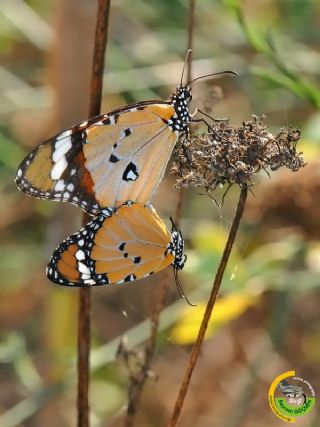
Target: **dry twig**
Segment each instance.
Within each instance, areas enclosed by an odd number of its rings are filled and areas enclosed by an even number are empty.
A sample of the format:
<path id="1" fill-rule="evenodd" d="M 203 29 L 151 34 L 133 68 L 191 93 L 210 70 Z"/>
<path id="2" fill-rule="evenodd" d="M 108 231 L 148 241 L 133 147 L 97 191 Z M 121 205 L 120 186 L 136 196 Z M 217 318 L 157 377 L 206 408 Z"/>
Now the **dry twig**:
<path id="1" fill-rule="evenodd" d="M 186 78 L 188 82 L 192 80 L 192 63 L 193 55 L 192 53 L 194 36 L 195 20 L 195 0 L 189 0 L 188 33 L 187 49 L 188 53 L 186 74 L 187 74 Z M 183 187 L 179 188 L 179 189 L 175 214 L 174 216 L 175 224 L 179 225 L 181 217 L 183 207 L 184 197 L 184 191 Z"/>
<path id="2" fill-rule="evenodd" d="M 160 315 L 164 307 L 169 285 L 168 275 L 166 271 L 164 278 L 161 281 L 160 288 L 155 291 L 155 304 L 152 310 L 151 321 L 151 332 L 148 340 L 145 346 L 142 357 L 140 357 L 140 363 L 136 366 L 135 373 L 130 376 L 130 384 L 128 392 L 129 397 L 126 417 L 124 426 L 129 427 L 133 426 L 135 417 L 137 413 L 141 399 L 141 396 L 145 382 L 149 375 L 152 361 L 154 355 Z M 191 81 L 192 53 L 193 39 L 194 33 L 195 11 L 195 0 L 189 0 L 188 43 L 187 41 L 188 47 L 191 51 L 188 56 L 187 69 L 187 81 Z M 176 225 L 180 222 L 184 196 L 184 188 L 179 189 L 176 211 L 174 216 Z"/>
<path id="3" fill-rule="evenodd" d="M 80 288 L 79 293 L 78 326 L 78 394 L 77 399 L 78 421 L 78 427 L 89 427 L 90 423 L 89 402 L 88 394 L 89 388 L 89 369 L 90 347 L 90 321 L 91 299 L 91 288 Z M 99 0 L 98 7 L 94 49 L 92 73 L 89 113 L 90 118 L 100 113 L 101 103 L 105 53 L 107 41 L 110 5 L 110 0 Z M 90 219 L 87 214 L 83 214 L 82 222 L 84 226 Z"/>
<path id="4" fill-rule="evenodd" d="M 159 284 L 155 290 L 154 297 L 154 306 L 153 306 L 150 320 L 151 322 L 151 333 L 142 351 L 128 351 L 125 347 L 125 345 L 121 345 L 117 354 L 122 357 L 128 369 L 130 382 L 128 393 L 128 403 L 127 412 L 125 420 L 125 427 L 129 427 L 133 426 L 138 411 L 145 382 L 151 375 L 151 365 L 155 352 L 160 316 L 165 304 L 167 293 L 168 275 L 168 271 L 164 271 L 160 273 L 162 277 Z"/>
<path id="5" fill-rule="evenodd" d="M 227 184 L 233 185 L 237 184 L 242 188 L 246 186 L 250 187 L 254 184 L 253 177 L 262 170 L 267 172 L 276 170 L 284 166 L 295 172 L 305 165 L 301 153 L 297 152 L 296 147 L 301 132 L 295 128 L 281 129 L 275 136 L 270 133 L 264 119 L 254 116 L 252 120 L 244 122 L 239 128 L 235 128 L 226 121 L 215 121 L 211 124 L 207 122 L 207 132 L 200 136 L 196 134 L 191 135 L 175 152 L 175 161 L 170 172 L 177 177 L 177 187 L 193 187 L 205 189 L 207 195 L 212 195 L 217 186 Z"/>

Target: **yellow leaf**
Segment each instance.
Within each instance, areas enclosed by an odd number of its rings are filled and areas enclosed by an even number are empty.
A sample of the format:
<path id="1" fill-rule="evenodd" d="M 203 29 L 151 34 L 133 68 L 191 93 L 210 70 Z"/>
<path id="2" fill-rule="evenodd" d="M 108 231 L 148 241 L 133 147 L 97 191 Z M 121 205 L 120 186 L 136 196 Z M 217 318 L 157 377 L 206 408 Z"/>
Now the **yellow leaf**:
<path id="1" fill-rule="evenodd" d="M 210 337 L 215 333 L 217 329 L 243 314 L 249 307 L 256 304 L 259 300 L 259 295 L 233 293 L 218 299 L 213 310 L 212 316 L 207 328 L 206 338 Z M 203 315 L 206 307 L 205 302 L 192 309 L 188 308 L 184 309 L 181 319 L 171 331 L 171 337 L 177 344 L 190 344 L 195 342 Z"/>

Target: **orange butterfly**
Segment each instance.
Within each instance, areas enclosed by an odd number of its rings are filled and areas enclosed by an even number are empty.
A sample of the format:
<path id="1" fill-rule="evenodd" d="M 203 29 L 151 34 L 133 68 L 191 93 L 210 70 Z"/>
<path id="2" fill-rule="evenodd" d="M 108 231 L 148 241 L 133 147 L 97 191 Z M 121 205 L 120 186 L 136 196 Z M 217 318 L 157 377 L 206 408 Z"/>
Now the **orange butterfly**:
<path id="1" fill-rule="evenodd" d="M 89 286 L 120 283 L 137 280 L 157 272 L 171 264 L 174 266 L 175 277 L 178 270 L 183 268 L 186 258 L 184 254 L 184 242 L 180 230 L 173 224 L 171 234 L 161 219 L 151 205 L 144 206 L 128 201 L 119 208 L 103 209 L 99 215 L 78 232 L 72 235 L 59 245 L 50 260 L 47 269 L 47 275 L 50 280 L 60 285 L 73 286 Z M 179 283 L 176 276 L 176 281 L 180 291 Z"/>
<path id="2" fill-rule="evenodd" d="M 16 173 L 16 184 L 20 190 L 37 198 L 68 202 L 80 207 L 90 214 L 95 215 L 105 207 L 119 207 L 128 199 L 143 205 L 149 202 L 162 179 L 175 144 L 180 137 L 188 134 L 191 118 L 188 109 L 192 96 L 189 84 L 208 75 L 193 80 L 185 85 L 181 83 L 168 101 L 150 100 L 129 105 L 90 119 L 55 136 L 34 149 L 21 163 Z"/>
<path id="3" fill-rule="evenodd" d="M 40 198 L 68 202 L 77 205 L 92 215 L 99 213 L 103 207 L 109 206 L 114 207 L 119 206 L 129 199 L 144 205 L 150 200 L 162 179 L 172 151 L 179 137 L 187 134 L 191 118 L 187 108 L 191 98 L 190 88 L 179 87 L 169 101 L 148 101 L 130 105 L 103 115 L 93 118 L 55 136 L 34 149 L 23 161 L 19 167 L 16 176 L 17 187 L 27 194 Z"/>

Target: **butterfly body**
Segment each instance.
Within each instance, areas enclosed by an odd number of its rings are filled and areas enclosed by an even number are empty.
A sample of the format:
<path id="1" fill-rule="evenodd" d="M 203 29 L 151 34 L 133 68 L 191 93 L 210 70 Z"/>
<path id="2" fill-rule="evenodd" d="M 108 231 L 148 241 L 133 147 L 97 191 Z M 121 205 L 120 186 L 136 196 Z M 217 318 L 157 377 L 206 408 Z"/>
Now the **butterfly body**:
<path id="1" fill-rule="evenodd" d="M 16 182 L 19 189 L 27 194 L 43 199 L 68 202 L 80 207 L 92 215 L 96 215 L 106 206 L 119 207 L 128 199 L 143 205 L 149 202 L 162 179 L 173 149 L 179 137 L 188 134 L 191 117 L 188 111 L 188 106 L 191 99 L 191 92 L 188 87 L 179 86 L 169 101 L 147 101 L 133 104 L 90 119 L 61 133 L 46 141 L 30 153 L 19 166 L 16 176 Z"/>
<path id="2" fill-rule="evenodd" d="M 143 278 L 157 272 L 171 264 L 176 269 L 182 269 L 185 261 L 184 250 L 184 243 L 180 231 L 174 227 L 170 233 L 161 219 L 151 205 L 144 206 L 130 201 L 117 208 L 104 208 L 99 215 L 79 231 L 61 243 L 55 251 L 48 264 L 47 273 L 50 280 L 61 285 L 72 286 L 89 286 L 129 282 Z"/>

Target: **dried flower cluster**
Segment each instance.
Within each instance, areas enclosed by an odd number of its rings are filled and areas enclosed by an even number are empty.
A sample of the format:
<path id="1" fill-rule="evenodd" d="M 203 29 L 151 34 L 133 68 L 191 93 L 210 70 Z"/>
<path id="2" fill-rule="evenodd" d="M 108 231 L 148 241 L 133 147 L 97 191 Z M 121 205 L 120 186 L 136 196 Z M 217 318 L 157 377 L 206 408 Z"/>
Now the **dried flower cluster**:
<path id="1" fill-rule="evenodd" d="M 300 136 L 300 130 L 291 128 L 282 129 L 274 136 L 269 132 L 268 127 L 264 123 L 264 119 L 254 116 L 253 120 L 245 122 L 238 128 L 232 127 L 227 121 L 213 122 L 212 125 L 206 122 L 207 132 L 201 136 L 192 133 L 175 152 L 171 173 L 177 177 L 177 187 L 199 187 L 205 189 L 208 195 L 220 184 L 237 184 L 241 187 L 253 185 L 252 178 L 262 169 L 268 173 L 268 169 L 273 171 L 284 166 L 295 172 L 305 165 L 303 158 L 295 149 Z"/>

